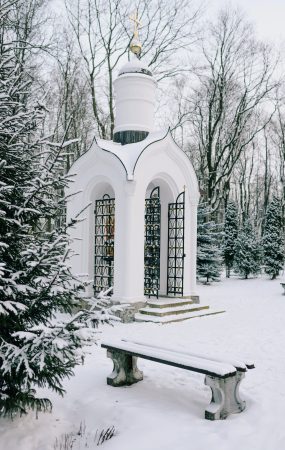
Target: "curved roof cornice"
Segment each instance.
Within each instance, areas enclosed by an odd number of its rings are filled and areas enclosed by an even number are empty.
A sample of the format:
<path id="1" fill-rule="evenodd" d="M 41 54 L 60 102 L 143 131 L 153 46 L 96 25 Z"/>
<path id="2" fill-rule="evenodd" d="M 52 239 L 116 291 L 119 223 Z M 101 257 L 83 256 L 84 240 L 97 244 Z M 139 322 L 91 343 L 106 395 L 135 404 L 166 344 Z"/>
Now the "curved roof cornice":
<path id="1" fill-rule="evenodd" d="M 142 154 L 153 144 L 160 141 L 164 140 L 167 136 L 170 131 L 169 129 L 156 132 L 149 133 L 149 135 L 142 141 L 130 144 L 122 145 L 109 140 L 97 139 L 96 143 L 99 148 L 104 151 L 112 154 L 118 159 L 123 166 L 126 173 L 127 179 L 129 181 L 133 181 L 136 167 L 139 160 Z"/>
<path id="2" fill-rule="evenodd" d="M 101 152 L 101 155 L 109 155 L 112 159 L 114 156 L 114 162 L 117 161 L 125 174 L 127 181 L 133 181 L 135 178 L 135 174 L 140 164 L 140 160 L 144 160 L 143 156 L 147 158 L 148 152 L 157 148 L 156 144 L 163 141 L 163 147 L 168 155 L 184 174 L 186 178 L 191 181 L 192 191 L 196 193 L 197 199 L 199 195 L 198 183 L 196 175 L 192 165 L 189 159 L 183 150 L 176 143 L 171 133 L 170 129 L 150 133 L 145 139 L 139 142 L 130 144 L 122 145 L 109 140 L 98 139 L 94 139 L 95 146 L 83 155 L 74 163 L 73 168 L 79 170 L 84 166 L 90 164 L 90 157 L 93 152 L 94 157 L 97 152 Z"/>

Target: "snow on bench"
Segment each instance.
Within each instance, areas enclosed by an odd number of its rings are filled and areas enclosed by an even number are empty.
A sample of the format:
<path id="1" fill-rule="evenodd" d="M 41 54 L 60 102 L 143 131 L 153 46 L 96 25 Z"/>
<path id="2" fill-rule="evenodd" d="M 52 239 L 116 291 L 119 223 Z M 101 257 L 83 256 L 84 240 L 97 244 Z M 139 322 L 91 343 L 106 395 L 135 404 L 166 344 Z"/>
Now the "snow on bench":
<path id="1" fill-rule="evenodd" d="M 212 392 L 212 400 L 205 412 L 205 418 L 210 420 L 225 419 L 229 414 L 241 412 L 245 409 L 246 403 L 239 398 L 239 386 L 241 381 L 244 377 L 247 370 L 247 364 L 241 361 L 233 360 L 222 361 L 221 359 L 209 358 L 204 355 L 202 356 L 164 347 L 155 346 L 148 344 L 126 340 L 113 340 L 102 342 L 101 347 L 107 349 L 107 356 L 113 360 L 114 367 L 112 373 L 107 379 L 107 384 L 115 387 L 120 386 L 133 384 L 143 379 L 143 374 L 137 367 L 137 357 L 169 365 L 191 371 L 200 373 L 205 375 L 205 384 L 211 388 Z M 251 369 L 255 366 L 251 363 Z"/>
<path id="2" fill-rule="evenodd" d="M 284 283 L 282 282 L 280 283 L 284 290 L 283 296 L 284 294 L 285 296 L 285 281 Z"/>
<path id="3" fill-rule="evenodd" d="M 134 343 L 138 345 L 146 346 L 162 350 L 166 350 L 184 355 L 193 356 L 214 361 L 223 363 L 227 363 L 234 366 L 237 370 L 245 372 L 247 369 L 251 369 L 255 368 L 254 363 L 247 359 L 242 361 L 238 358 L 229 357 L 227 356 L 223 357 L 219 356 L 219 357 L 215 356 L 215 357 L 202 353 L 195 353 L 181 350 L 180 348 L 174 347 L 170 347 L 156 346 L 149 342 L 131 341 L 127 339 L 121 339 L 125 342 L 130 342 Z"/>

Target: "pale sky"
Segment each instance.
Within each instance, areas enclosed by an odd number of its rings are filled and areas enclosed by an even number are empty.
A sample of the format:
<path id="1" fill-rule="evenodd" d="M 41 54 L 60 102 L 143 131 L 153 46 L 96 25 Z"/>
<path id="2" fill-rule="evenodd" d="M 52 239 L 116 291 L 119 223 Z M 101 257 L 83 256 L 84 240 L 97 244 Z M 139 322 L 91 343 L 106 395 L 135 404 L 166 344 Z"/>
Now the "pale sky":
<path id="1" fill-rule="evenodd" d="M 246 14 L 251 22 L 255 23 L 256 30 L 259 37 L 263 39 L 269 40 L 276 44 L 283 42 L 285 42 L 285 0 L 233 0 L 229 1 L 221 0 L 206 0 L 207 8 L 208 12 L 215 11 L 224 5 L 229 4 L 240 7 Z"/>
<path id="2" fill-rule="evenodd" d="M 249 20 L 254 23 L 258 36 L 263 39 L 269 40 L 273 43 L 278 44 L 283 43 L 285 48 L 285 0 L 201 0 L 205 5 L 206 15 L 213 17 L 218 9 L 227 4 L 240 7 L 246 14 Z M 63 0 L 51 0 L 50 4 L 55 11 L 63 10 Z M 196 4 L 200 4 L 200 0 L 196 0 Z"/>

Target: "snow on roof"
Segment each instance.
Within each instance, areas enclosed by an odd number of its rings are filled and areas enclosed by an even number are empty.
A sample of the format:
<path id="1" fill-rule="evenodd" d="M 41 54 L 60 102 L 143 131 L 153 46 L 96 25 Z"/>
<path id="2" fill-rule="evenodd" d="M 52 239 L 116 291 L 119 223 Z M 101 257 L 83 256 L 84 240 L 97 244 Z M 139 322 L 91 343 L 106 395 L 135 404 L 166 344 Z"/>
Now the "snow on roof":
<path id="1" fill-rule="evenodd" d="M 118 76 L 128 73 L 138 73 L 145 74 L 151 76 L 152 76 L 152 74 L 148 65 L 147 65 L 141 60 L 140 60 L 136 57 L 122 66 L 118 73 Z"/>
<path id="2" fill-rule="evenodd" d="M 115 155 L 121 162 L 125 168 L 128 180 L 133 180 L 134 176 L 134 170 L 137 162 L 140 156 L 145 149 L 152 144 L 156 142 L 164 139 L 168 134 L 169 130 L 161 130 L 156 132 L 152 132 L 142 141 L 130 144 L 121 145 L 120 143 L 116 143 L 110 140 L 97 139 L 97 145 L 103 150 L 111 153 Z"/>

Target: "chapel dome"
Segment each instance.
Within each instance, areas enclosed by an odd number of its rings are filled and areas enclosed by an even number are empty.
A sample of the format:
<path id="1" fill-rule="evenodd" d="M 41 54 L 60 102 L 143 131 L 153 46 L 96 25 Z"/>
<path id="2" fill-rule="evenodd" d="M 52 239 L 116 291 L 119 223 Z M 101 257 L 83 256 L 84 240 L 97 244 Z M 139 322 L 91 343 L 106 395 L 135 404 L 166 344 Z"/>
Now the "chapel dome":
<path id="1" fill-rule="evenodd" d="M 123 65 L 119 71 L 118 76 L 131 73 L 137 73 L 152 76 L 152 73 L 147 65 L 136 57 L 130 61 Z"/>

